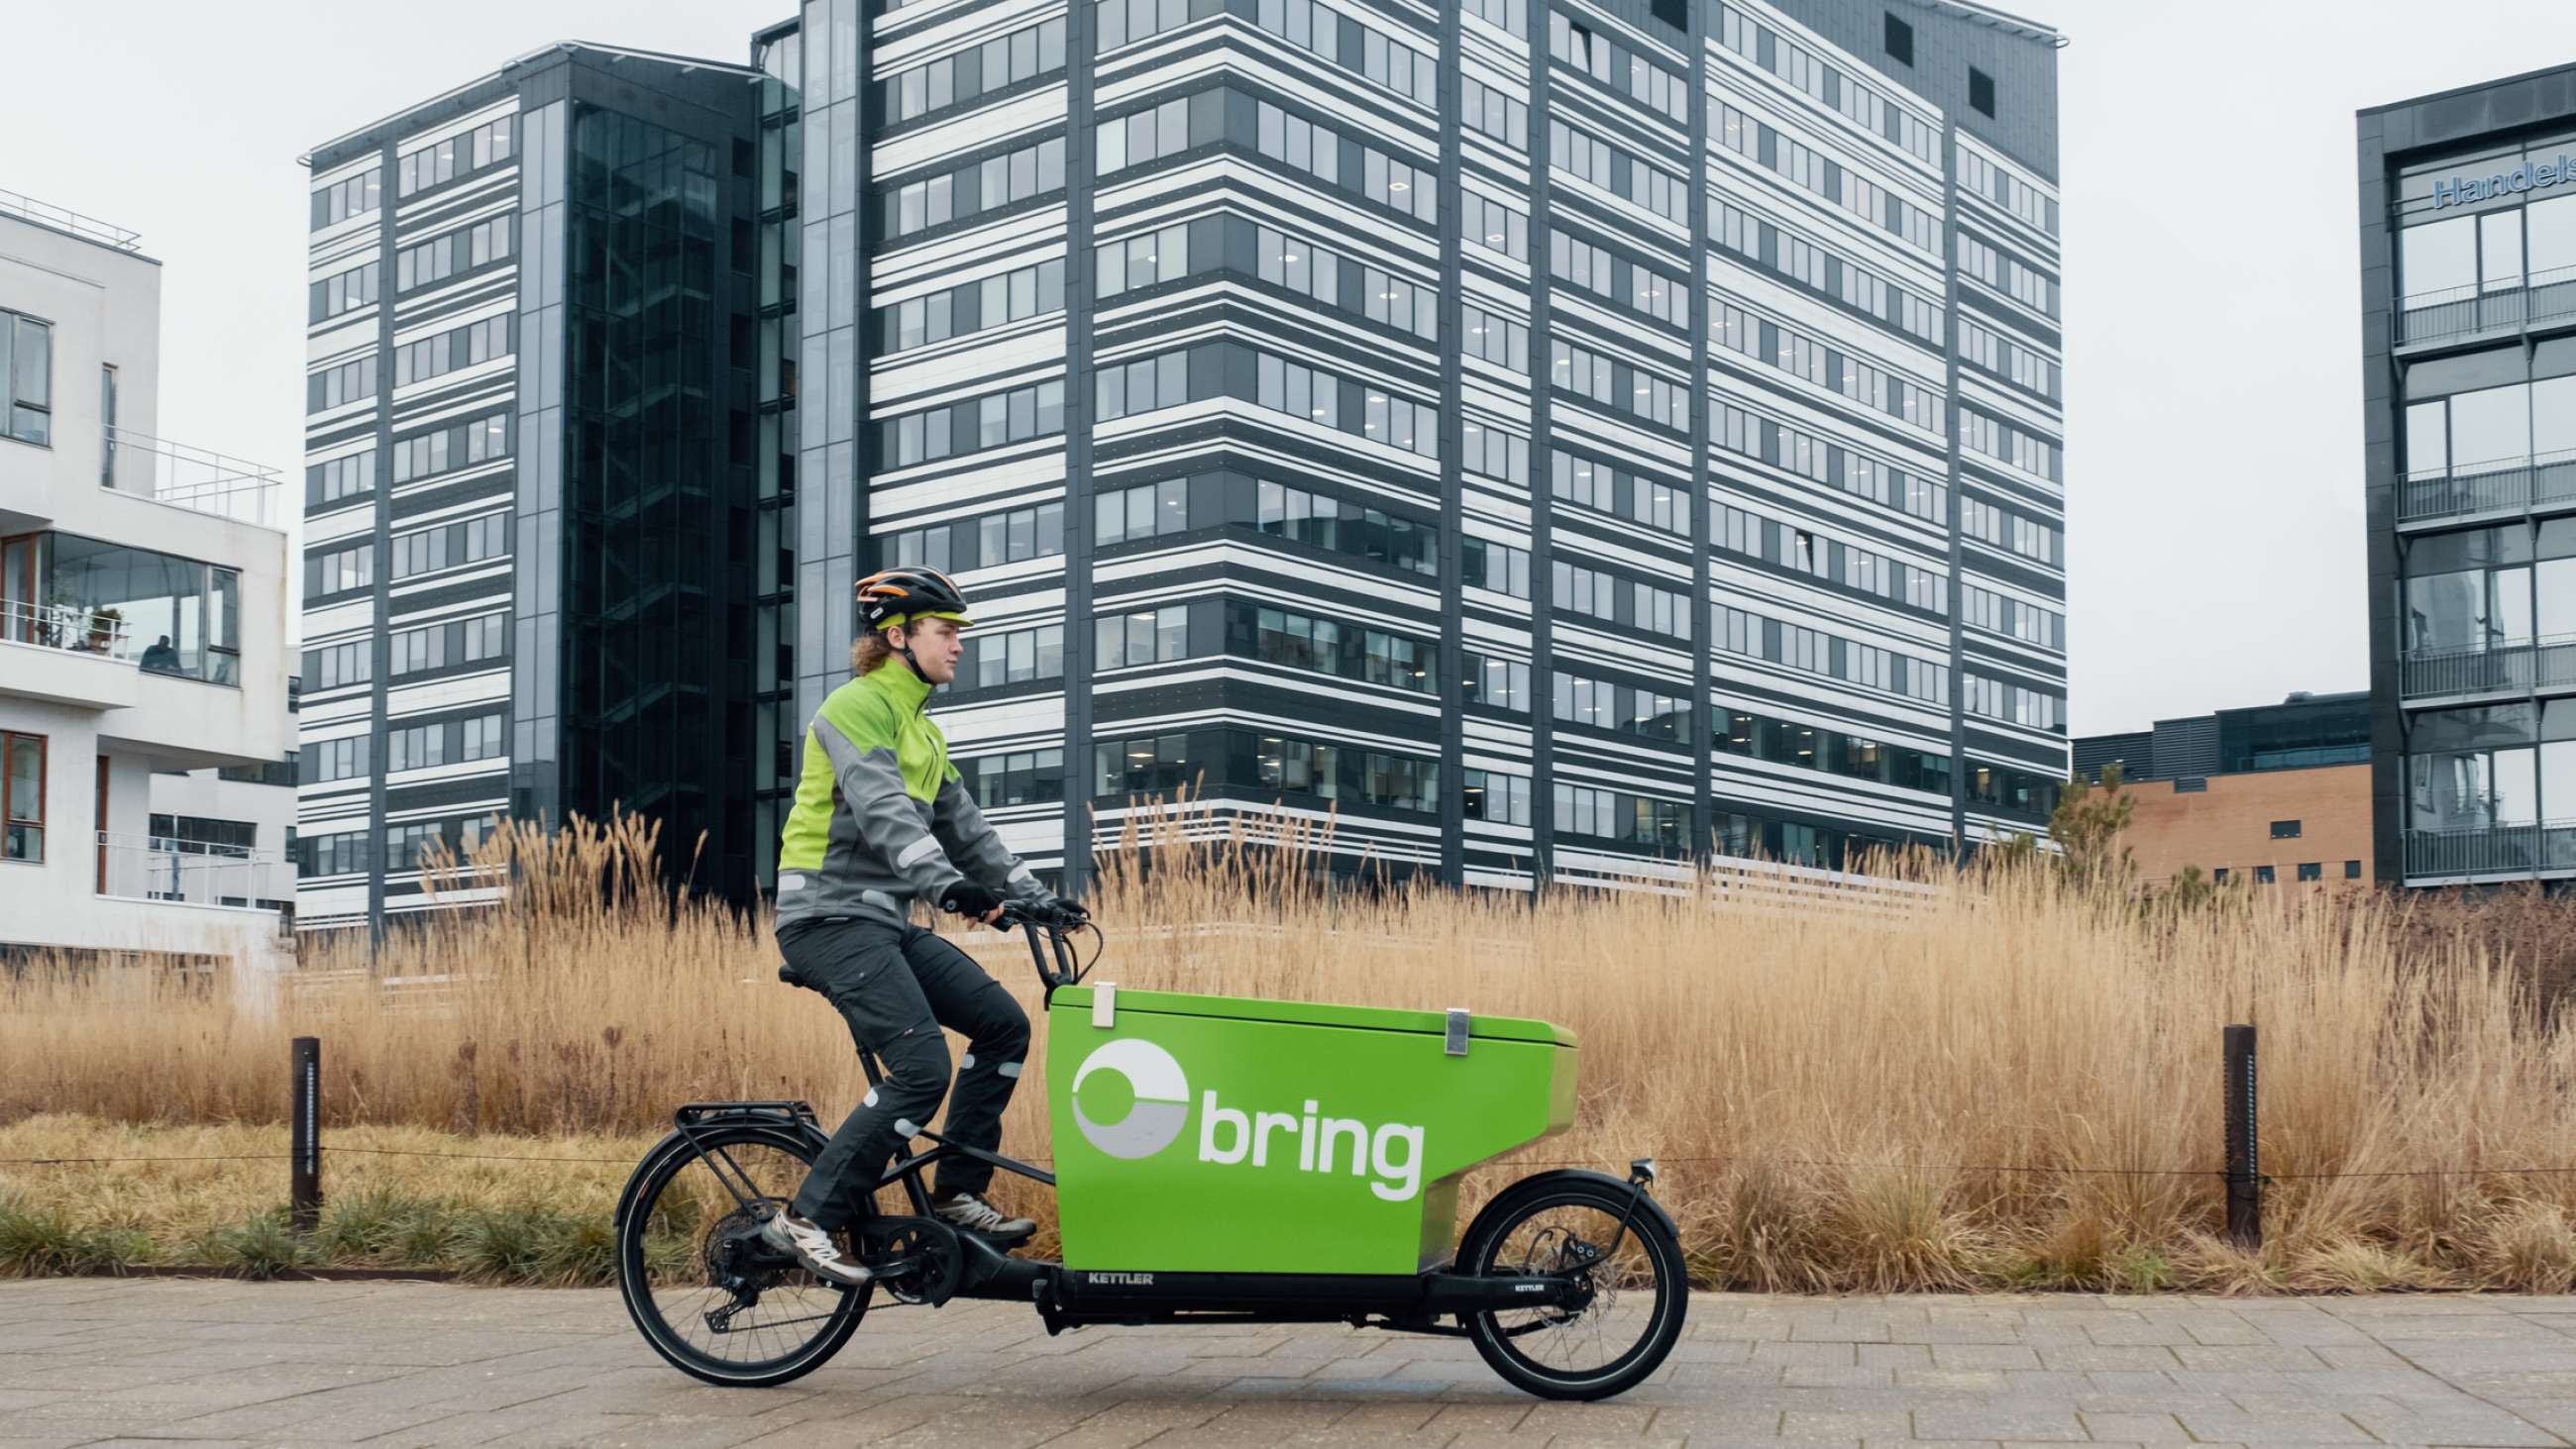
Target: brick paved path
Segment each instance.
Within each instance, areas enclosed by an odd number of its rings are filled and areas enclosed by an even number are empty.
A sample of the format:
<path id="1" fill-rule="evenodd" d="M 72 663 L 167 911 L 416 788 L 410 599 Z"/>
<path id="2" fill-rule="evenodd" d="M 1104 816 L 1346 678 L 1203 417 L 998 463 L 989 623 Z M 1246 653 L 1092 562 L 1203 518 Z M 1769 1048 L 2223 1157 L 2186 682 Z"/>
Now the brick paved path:
<path id="1" fill-rule="evenodd" d="M 2576 1298 L 2410 1297 L 2240 1301 L 2077 1297 L 1820 1299 L 1703 1296 L 1694 1301 L 1688 1335 L 1657 1382 L 1603 1405 L 1545 1404 L 1505 1389 L 1462 1342 L 1332 1328 L 1084 1331 L 1049 1340 L 1028 1309 L 991 1303 L 877 1312 L 832 1365 L 783 1390 L 730 1392 L 696 1384 L 653 1359 L 609 1291 L 498 1290 L 411 1284 L 252 1284 L 88 1279 L 0 1283 L 0 1449 L 140 1440 L 340 1445 L 960 1445 L 1449 1445 L 2018 1443 L 2027 1442 L 2492 1445 L 2576 1444 Z"/>

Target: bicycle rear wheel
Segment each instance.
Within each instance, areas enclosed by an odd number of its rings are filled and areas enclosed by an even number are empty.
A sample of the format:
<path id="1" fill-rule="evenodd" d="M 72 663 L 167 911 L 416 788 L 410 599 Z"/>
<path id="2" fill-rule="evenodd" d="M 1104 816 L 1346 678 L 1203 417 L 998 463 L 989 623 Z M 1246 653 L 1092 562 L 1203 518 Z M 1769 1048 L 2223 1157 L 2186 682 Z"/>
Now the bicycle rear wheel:
<path id="1" fill-rule="evenodd" d="M 1462 1314 L 1468 1335 L 1491 1368 L 1518 1388 L 1541 1397 L 1586 1400 L 1610 1397 L 1642 1383 L 1659 1368 L 1681 1334 L 1688 1303 L 1688 1285 L 1680 1246 L 1660 1209 L 1634 1203 L 1632 1188 L 1592 1173 L 1552 1173 L 1525 1180 L 1502 1192 L 1473 1222 L 1456 1259 L 1460 1269 L 1475 1274 L 1571 1274 L 1585 1290 L 1580 1304 Z"/>
<path id="2" fill-rule="evenodd" d="M 802 1136 L 781 1126 L 745 1122 L 698 1131 L 703 1158 L 681 1139 L 668 1140 L 640 1166 L 618 1237 L 619 1288 L 630 1315 L 655 1350 L 676 1367 L 704 1381 L 725 1386 L 766 1387 L 788 1382 L 821 1365 L 849 1339 L 867 1309 L 873 1285 L 853 1290 L 818 1279 L 758 1241 L 758 1230 L 770 1212 L 785 1210 L 810 1165 L 811 1148 Z"/>

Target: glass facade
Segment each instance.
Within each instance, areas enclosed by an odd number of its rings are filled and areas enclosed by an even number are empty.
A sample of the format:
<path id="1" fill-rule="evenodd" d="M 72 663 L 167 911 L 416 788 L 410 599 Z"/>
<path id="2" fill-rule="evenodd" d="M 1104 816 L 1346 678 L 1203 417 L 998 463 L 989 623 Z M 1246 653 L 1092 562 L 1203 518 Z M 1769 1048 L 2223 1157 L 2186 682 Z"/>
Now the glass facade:
<path id="1" fill-rule="evenodd" d="M 2557 93 L 2524 95 L 2528 78 L 2362 113 L 2358 130 L 2368 206 L 2383 210 L 2365 226 L 2364 248 L 2383 262 L 2367 273 L 2365 308 L 2388 319 L 2370 343 L 2395 382 L 2372 446 L 2373 526 L 2373 707 L 2378 722 L 2374 782 L 2381 874 L 2413 885 L 2576 876 L 2576 184 L 2576 117 Z M 2389 148 L 2390 135 L 2406 135 L 2413 150 Z"/>

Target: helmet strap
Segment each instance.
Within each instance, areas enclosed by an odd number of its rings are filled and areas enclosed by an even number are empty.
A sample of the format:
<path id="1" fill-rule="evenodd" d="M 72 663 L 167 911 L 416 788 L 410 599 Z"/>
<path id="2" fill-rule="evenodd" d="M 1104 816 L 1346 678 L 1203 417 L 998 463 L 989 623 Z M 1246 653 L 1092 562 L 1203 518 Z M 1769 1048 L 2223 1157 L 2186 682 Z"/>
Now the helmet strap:
<path id="1" fill-rule="evenodd" d="M 901 658 L 918 679 L 926 685 L 931 683 L 923 672 L 918 662 L 911 640 L 913 628 L 908 624 L 900 627 L 905 640 L 899 651 Z"/>

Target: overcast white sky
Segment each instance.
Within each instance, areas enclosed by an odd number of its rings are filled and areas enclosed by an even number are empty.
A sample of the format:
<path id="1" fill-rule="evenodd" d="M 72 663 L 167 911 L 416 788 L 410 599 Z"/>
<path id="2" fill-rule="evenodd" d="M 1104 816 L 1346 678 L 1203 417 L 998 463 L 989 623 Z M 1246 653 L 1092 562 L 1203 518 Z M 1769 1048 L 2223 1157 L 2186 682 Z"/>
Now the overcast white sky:
<path id="1" fill-rule="evenodd" d="M 2061 57 L 2073 730 L 2090 734 L 2312 690 L 2365 688 L 2354 110 L 2576 58 L 2576 5 L 2525 0 L 2021 0 L 2011 7 L 2072 37 Z M 313 146 L 554 39 L 581 38 L 741 62 L 753 29 L 792 13 L 792 0 L 448 0 L 442 4 L 209 4 L 202 0 L 17 0 L 0 26 L 13 60 L 0 100 L 0 185 L 143 232 L 145 250 L 165 262 L 162 428 L 171 438 L 296 469 L 299 461 L 306 179 L 295 158 Z"/>

